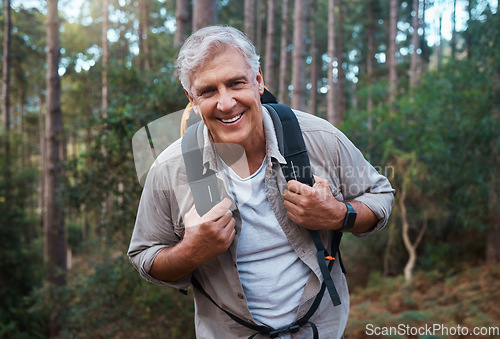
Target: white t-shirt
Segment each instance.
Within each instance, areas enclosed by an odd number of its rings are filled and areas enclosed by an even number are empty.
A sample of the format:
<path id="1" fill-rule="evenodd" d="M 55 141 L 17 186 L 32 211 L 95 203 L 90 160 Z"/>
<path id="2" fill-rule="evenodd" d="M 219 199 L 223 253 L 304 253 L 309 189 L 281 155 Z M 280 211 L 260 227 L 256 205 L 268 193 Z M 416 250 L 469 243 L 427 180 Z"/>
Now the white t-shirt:
<path id="1" fill-rule="evenodd" d="M 257 322 L 278 328 L 289 325 L 295 321 L 298 306 L 310 272 L 309 268 L 299 258 L 293 249 L 277 220 L 266 195 L 265 184 L 265 159 L 260 168 L 252 176 L 242 179 L 234 171 L 221 161 L 229 180 L 229 186 L 236 202 L 242 218 L 242 227 L 237 249 L 237 262 L 239 275 L 251 314 Z"/>

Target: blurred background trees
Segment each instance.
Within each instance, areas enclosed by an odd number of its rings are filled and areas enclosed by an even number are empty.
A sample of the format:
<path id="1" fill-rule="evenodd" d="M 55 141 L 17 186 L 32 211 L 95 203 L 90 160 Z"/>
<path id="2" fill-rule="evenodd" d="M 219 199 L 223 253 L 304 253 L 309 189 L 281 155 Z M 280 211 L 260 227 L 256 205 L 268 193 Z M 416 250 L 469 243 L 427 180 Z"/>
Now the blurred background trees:
<path id="1" fill-rule="evenodd" d="M 187 102 L 173 67 L 179 46 L 191 31 L 212 23 L 232 25 L 246 32 L 257 46 L 267 87 L 285 103 L 330 120 L 347 134 L 377 169 L 390 178 L 398 192 L 394 211 L 386 230 L 364 240 L 347 236 L 342 245 L 350 286 L 354 291 L 369 287 L 370 277 L 403 275 L 410 284 L 416 272 L 440 272 L 447 275 L 500 259 L 499 157 L 500 61 L 500 20 L 497 1 L 490 0 L 337 0 L 203 1 L 127 0 L 33 1 L 3 1 L 2 96 L 0 207 L 0 337 L 110 337 L 131 336 L 192 337 L 192 303 L 172 290 L 143 283 L 125 258 L 141 190 L 135 170 L 131 144 L 133 134 L 151 121 L 183 108 Z"/>

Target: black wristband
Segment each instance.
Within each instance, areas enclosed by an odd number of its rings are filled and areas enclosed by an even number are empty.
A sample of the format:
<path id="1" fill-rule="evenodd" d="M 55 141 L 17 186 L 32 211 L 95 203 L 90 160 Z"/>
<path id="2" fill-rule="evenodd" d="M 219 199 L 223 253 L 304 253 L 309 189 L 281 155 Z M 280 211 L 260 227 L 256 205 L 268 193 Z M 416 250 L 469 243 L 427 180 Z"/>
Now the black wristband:
<path id="1" fill-rule="evenodd" d="M 343 226 L 339 231 L 347 231 L 351 230 L 354 226 L 357 215 L 353 207 L 350 203 L 344 202 L 344 203 L 347 207 L 347 211 L 344 219 Z"/>

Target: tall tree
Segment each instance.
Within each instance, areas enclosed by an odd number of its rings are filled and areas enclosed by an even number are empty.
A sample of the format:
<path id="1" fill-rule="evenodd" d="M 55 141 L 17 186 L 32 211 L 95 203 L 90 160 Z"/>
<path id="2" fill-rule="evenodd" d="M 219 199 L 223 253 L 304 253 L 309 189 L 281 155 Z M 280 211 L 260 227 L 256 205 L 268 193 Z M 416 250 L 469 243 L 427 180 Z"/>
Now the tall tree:
<path id="1" fill-rule="evenodd" d="M 337 123 L 341 123 L 344 119 L 346 108 L 345 76 L 343 56 L 344 45 L 343 40 L 344 29 L 343 20 L 343 0 L 337 0 L 338 15 L 338 19 L 336 20 L 338 24 L 338 31 L 336 45 L 336 54 L 338 74 L 337 81 L 338 81 L 337 88 L 338 93 L 337 94 Z"/>
<path id="2" fill-rule="evenodd" d="M 457 1 L 455 0 L 453 0 L 453 4 L 452 23 L 452 37 L 451 42 L 452 54 L 452 58 L 455 58 L 456 56 L 457 39 L 456 24 L 456 9 Z"/>
<path id="3" fill-rule="evenodd" d="M 109 50 L 109 44 L 108 40 L 107 35 L 109 24 L 109 0 L 103 0 L 103 13 L 102 36 L 102 94 L 101 107 L 103 116 L 107 116 L 108 106 L 109 99 L 108 98 L 109 87 L 108 78 Z"/>
<path id="4" fill-rule="evenodd" d="M 391 112 L 392 110 L 392 105 L 395 101 L 397 88 L 398 79 L 397 75 L 396 52 L 396 43 L 397 28 L 398 6 L 398 0 L 390 0 L 390 7 L 389 30 L 389 43 L 388 54 L 387 58 L 389 71 L 389 103 L 391 106 Z"/>
<path id="5" fill-rule="evenodd" d="M 276 0 L 270 0 L 268 4 L 267 23 L 266 45 L 265 60 L 265 69 L 264 74 L 266 86 L 273 92 L 276 88 L 276 82 L 274 71 L 274 56 L 275 26 L 274 24 L 275 20 L 275 14 Z"/>
<path id="6" fill-rule="evenodd" d="M 60 101 L 61 89 L 59 71 L 60 50 L 59 33 L 58 0 L 47 0 L 47 67 L 46 86 L 47 90 L 46 99 L 46 150 L 45 173 L 45 209 L 44 226 L 48 258 L 48 282 L 56 286 L 62 286 L 66 284 L 66 238 L 64 216 L 60 197 L 61 189 L 61 155 L 62 129 L 62 115 Z M 56 336 L 60 330 L 57 311 L 52 317 L 50 326 L 52 338 Z M 56 305 L 61 300 L 52 300 Z"/>
<path id="7" fill-rule="evenodd" d="M 288 33 L 289 11 L 289 0 L 283 0 L 282 7 L 282 21 L 281 30 L 280 53 L 279 80 L 279 102 L 286 104 L 288 101 L 288 87 L 286 79 L 288 60 Z"/>
<path id="8" fill-rule="evenodd" d="M 426 25 L 425 18 L 427 6 L 427 0 L 422 0 L 422 8 L 421 12 L 422 14 L 420 20 L 419 26 L 422 31 L 422 37 L 425 42 L 426 34 Z M 427 62 L 425 62 L 423 57 L 421 57 L 419 61 L 420 63 L 420 73 L 423 74 L 427 69 Z M 420 46 L 421 48 L 425 47 L 425 44 L 424 46 Z"/>
<path id="9" fill-rule="evenodd" d="M 438 32 L 439 42 L 437 46 L 437 54 L 436 52 L 437 58 L 437 65 L 438 69 L 442 69 L 443 49 L 443 38 L 442 31 L 443 13 L 443 9 L 441 8 L 437 11 L 439 11 L 439 18 L 438 22 L 439 22 L 438 28 Z"/>
<path id="10" fill-rule="evenodd" d="M 139 67 L 141 71 L 144 70 L 147 72 L 151 70 L 151 56 L 150 39 L 148 39 L 149 31 L 149 0 L 140 0 L 138 9 L 139 15 L 138 37 L 139 45 Z"/>
<path id="11" fill-rule="evenodd" d="M 311 63 L 310 68 L 310 79 L 311 87 L 310 91 L 309 108 L 309 113 L 316 115 L 317 113 L 317 89 L 318 85 L 317 81 L 318 67 L 317 57 L 316 34 L 316 17 L 315 19 L 316 11 L 316 0 L 310 0 L 309 25 L 309 34 L 311 43 L 310 48 Z"/>
<path id="12" fill-rule="evenodd" d="M 293 43 L 292 66 L 292 84 L 293 88 L 292 107 L 296 109 L 303 110 L 305 109 L 305 97 L 306 87 L 305 70 L 306 48 L 305 47 L 307 19 L 307 0 L 295 0 L 294 17 L 294 32 Z"/>
<path id="13" fill-rule="evenodd" d="M 256 24 L 255 17 L 255 0 L 244 0 L 244 31 L 246 35 L 251 41 L 255 43 L 255 22 Z"/>
<path id="14" fill-rule="evenodd" d="M 180 46 L 188 34 L 189 10 L 190 0 L 176 0 L 176 27 L 175 38 L 174 42 L 175 46 Z"/>
<path id="15" fill-rule="evenodd" d="M 256 26 L 256 32 L 255 45 L 257 49 L 257 51 L 261 51 L 262 49 L 262 32 L 263 34 L 262 25 L 263 21 L 262 18 L 266 15 L 262 12 L 264 11 L 265 13 L 265 6 L 263 6 L 263 0 L 256 0 L 256 11 L 257 15 Z"/>
<path id="16" fill-rule="evenodd" d="M 473 41 L 472 36 L 468 30 L 466 33 L 465 40 L 465 44 L 467 52 L 467 57 L 470 61 L 473 53 L 472 50 Z M 473 20 L 472 16 L 474 4 L 474 0 L 469 0 L 467 4 L 468 20 L 468 26 L 470 26 L 469 23 Z"/>
<path id="17" fill-rule="evenodd" d="M 374 0 L 369 0 L 366 9 L 368 18 L 367 29 L 367 51 L 366 62 L 367 66 L 366 70 L 367 74 L 366 74 L 368 90 L 367 97 L 367 107 L 368 115 L 367 128 L 370 132 L 372 129 L 372 113 L 374 106 L 373 83 L 374 85 L 373 76 L 374 54 L 375 46 L 374 48 L 375 34 L 374 5 Z"/>
<path id="18" fill-rule="evenodd" d="M 335 0 L 329 0 L 328 15 L 328 58 L 327 77 L 328 81 L 327 104 L 327 118 L 330 123 L 335 124 L 337 123 L 336 92 L 336 85 L 334 77 L 334 62 L 336 53 L 335 38 Z"/>
<path id="19" fill-rule="evenodd" d="M 217 23 L 217 0 L 193 0 L 193 32 L 194 32 L 203 27 L 215 24 Z"/>
<path id="20" fill-rule="evenodd" d="M 11 50 L 11 33 L 12 29 L 10 0 L 4 0 L 4 29 L 3 50 L 2 73 L 2 113 L 4 122 L 5 134 L 5 154 L 7 158 L 10 153 L 10 138 L 9 134 L 11 121 L 10 112 L 10 72 Z M 8 167 L 8 162 L 5 163 L 6 167 Z"/>
<path id="21" fill-rule="evenodd" d="M 420 38 L 418 33 L 419 27 L 419 4 L 420 0 L 413 0 L 412 26 L 413 30 L 412 35 L 412 40 L 413 50 L 411 55 L 410 64 L 410 89 L 413 90 L 418 82 L 418 74 L 419 74 L 418 70 L 419 58 L 418 51 L 420 47 Z"/>
<path id="22" fill-rule="evenodd" d="M 102 57 L 102 68 L 101 79 L 102 83 L 101 92 L 101 115 L 105 121 L 108 117 L 109 95 L 108 73 L 109 65 L 109 43 L 107 35 L 109 24 L 109 5 L 108 0 L 103 0 L 103 14 L 102 37 L 102 48 L 103 52 Z M 104 203 L 103 210 L 104 208 L 104 221 L 108 222 L 112 211 L 113 193 L 111 189 Z M 140 69 L 143 69 L 144 65 L 143 47 L 142 42 L 142 27 L 140 22 L 139 24 L 139 29 L 140 61 Z M 108 159 L 110 150 L 105 147 L 103 149 L 103 157 Z M 97 233 L 102 233 L 101 226 Z M 142 0 L 139 4 L 139 8 L 141 8 Z M 141 11 L 139 11 L 141 21 Z"/>

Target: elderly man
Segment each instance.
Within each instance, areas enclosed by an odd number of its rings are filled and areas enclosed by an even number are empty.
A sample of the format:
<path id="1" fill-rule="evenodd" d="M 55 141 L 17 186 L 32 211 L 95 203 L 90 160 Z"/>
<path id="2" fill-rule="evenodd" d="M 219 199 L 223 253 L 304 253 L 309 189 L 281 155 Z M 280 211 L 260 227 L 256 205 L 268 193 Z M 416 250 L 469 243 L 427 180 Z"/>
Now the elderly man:
<path id="1" fill-rule="evenodd" d="M 132 263 L 146 280 L 184 290 L 195 280 L 198 287 L 194 289 L 196 335 L 200 338 L 245 338 L 255 335 L 259 328 L 283 329 L 269 334 L 275 337 L 311 338 L 315 334 L 322 338 L 340 338 L 343 334 L 348 317 L 349 299 L 346 281 L 339 263 L 336 259 L 330 273 L 342 303 L 335 307 L 327 292 L 323 294 L 318 307 L 303 325 L 289 327 L 307 314 L 322 286 L 323 279 L 316 254 L 317 250 L 308 229 L 317 230 L 326 248 L 330 248 L 333 231 L 344 231 L 363 236 L 383 228 L 387 222 L 392 206 L 394 192 L 388 180 L 377 172 L 363 157 L 359 150 L 338 130 L 326 121 L 306 113 L 295 111 L 308 152 L 316 183 L 312 187 L 294 180 L 286 182 L 281 169 L 284 159 L 279 149 L 274 124 L 266 108 L 261 105 L 260 97 L 264 90 L 264 80 L 254 46 L 240 31 L 230 27 L 213 26 L 199 30 L 187 39 L 180 51 L 177 61 L 178 74 L 190 103 L 203 122 L 203 166 L 214 171 L 223 182 L 228 196 L 202 216 L 197 214 L 187 180 L 180 139 L 166 149 L 150 169 L 143 192 L 128 254 Z M 237 161 L 225 145 L 238 145 L 245 155 Z M 357 214 L 354 224 L 345 227 L 346 213 Z"/>

